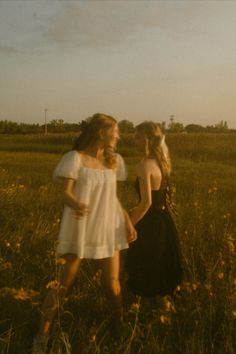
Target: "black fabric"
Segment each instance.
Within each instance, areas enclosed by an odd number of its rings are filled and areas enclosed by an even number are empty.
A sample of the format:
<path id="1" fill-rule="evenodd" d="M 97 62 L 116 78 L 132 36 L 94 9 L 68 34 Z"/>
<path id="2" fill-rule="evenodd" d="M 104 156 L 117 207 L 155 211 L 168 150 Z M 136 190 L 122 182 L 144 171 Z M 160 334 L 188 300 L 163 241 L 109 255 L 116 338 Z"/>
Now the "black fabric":
<path id="1" fill-rule="evenodd" d="M 182 270 L 178 236 L 177 230 L 171 215 L 167 204 L 168 196 L 168 187 L 162 187 L 157 191 L 152 191 L 152 205 L 142 219 L 136 224 L 137 236 L 137 240 L 130 244 L 127 255 L 127 271 L 129 276 L 128 281 L 128 286 L 133 293 L 145 297 L 151 297 L 157 295 L 172 295 L 177 285 L 181 283 L 182 277 Z M 136 188 L 140 196 L 138 179 L 136 181 Z"/>

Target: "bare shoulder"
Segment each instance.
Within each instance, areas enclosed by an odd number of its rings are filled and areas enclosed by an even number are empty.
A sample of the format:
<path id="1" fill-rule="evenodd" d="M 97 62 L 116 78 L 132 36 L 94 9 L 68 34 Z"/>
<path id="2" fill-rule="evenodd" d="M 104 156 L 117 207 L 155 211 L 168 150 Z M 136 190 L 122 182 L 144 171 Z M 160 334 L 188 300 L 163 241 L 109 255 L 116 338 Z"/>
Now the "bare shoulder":
<path id="1" fill-rule="evenodd" d="M 147 161 L 148 167 L 153 171 L 160 171 L 160 168 L 158 163 L 156 159 L 154 158 L 150 158 L 152 159 L 146 159 Z"/>

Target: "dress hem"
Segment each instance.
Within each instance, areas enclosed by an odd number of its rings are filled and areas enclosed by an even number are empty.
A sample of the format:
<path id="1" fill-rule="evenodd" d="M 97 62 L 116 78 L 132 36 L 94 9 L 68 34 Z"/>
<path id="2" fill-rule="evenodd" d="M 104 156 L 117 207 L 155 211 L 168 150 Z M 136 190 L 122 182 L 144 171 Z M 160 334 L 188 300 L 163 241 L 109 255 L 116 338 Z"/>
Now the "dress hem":
<path id="1" fill-rule="evenodd" d="M 109 246 L 109 250 L 107 247 L 103 247 L 95 249 L 90 247 L 85 247 L 84 252 L 77 252 L 75 251 L 75 247 L 71 247 L 71 245 L 67 249 L 65 246 L 63 251 L 61 247 L 58 247 L 56 253 L 58 258 L 66 254 L 74 254 L 80 259 L 98 259 L 109 258 L 113 256 L 114 256 L 115 251 L 119 250 L 119 251 L 127 249 L 129 247 L 128 243 L 124 243 L 126 244 L 119 244 L 115 245 L 112 249 Z M 100 254 L 102 248 L 104 253 Z"/>

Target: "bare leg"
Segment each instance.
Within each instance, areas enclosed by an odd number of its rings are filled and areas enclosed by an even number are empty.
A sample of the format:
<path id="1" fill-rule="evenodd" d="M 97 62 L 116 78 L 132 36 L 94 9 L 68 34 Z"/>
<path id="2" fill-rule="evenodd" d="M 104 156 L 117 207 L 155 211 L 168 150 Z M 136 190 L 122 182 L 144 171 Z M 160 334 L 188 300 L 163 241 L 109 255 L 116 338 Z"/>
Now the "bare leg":
<path id="1" fill-rule="evenodd" d="M 122 322 L 123 318 L 123 309 L 122 304 L 121 289 L 119 277 L 120 267 L 120 256 L 119 251 L 116 251 L 113 257 L 106 258 L 101 260 L 102 268 L 102 282 L 112 309 L 112 317 L 114 322 L 118 325 Z"/>
<path id="2" fill-rule="evenodd" d="M 58 298 L 63 297 L 66 293 L 70 286 L 73 282 L 81 261 L 76 255 L 70 254 L 66 254 L 61 257 L 65 260 L 65 264 L 62 267 L 58 280 L 60 285 L 58 289 L 50 289 L 46 296 L 42 306 L 41 313 L 42 313 L 41 317 L 39 330 L 38 335 L 45 335 L 48 333 L 50 325 L 58 309 Z"/>

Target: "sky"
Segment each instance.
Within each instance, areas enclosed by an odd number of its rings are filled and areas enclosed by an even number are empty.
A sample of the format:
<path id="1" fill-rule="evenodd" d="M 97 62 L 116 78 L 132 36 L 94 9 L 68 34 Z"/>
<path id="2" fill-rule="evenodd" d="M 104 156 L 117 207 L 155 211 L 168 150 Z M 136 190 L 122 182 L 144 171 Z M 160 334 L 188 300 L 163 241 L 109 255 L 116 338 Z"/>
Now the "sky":
<path id="1" fill-rule="evenodd" d="M 120 120 L 126 119 L 136 124 L 144 120 L 163 121 L 169 122 L 170 116 L 174 114 L 174 120 L 185 125 L 193 123 L 205 126 L 216 124 L 222 120 L 227 120 L 229 128 L 236 128 L 236 1 L 178 0 L 155 1 L 147 0 L 76 0 L 0 0 L 0 120 L 44 124 L 44 109 L 48 108 L 46 120 L 61 119 L 67 122 L 75 123 L 97 112 L 109 114 Z"/>

